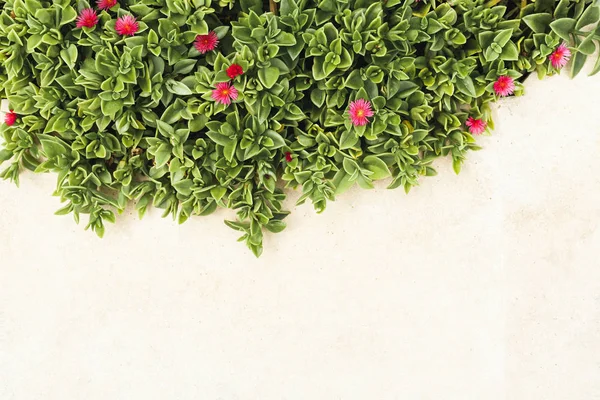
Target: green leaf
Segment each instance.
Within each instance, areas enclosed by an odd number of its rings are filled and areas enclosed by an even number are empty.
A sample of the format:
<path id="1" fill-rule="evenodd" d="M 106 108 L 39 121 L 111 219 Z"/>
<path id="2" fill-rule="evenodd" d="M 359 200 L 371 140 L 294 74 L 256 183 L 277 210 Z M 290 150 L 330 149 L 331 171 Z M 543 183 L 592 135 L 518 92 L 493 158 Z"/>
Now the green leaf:
<path id="1" fill-rule="evenodd" d="M 594 38 L 592 34 L 589 34 L 581 43 L 577 48 L 577 52 L 578 51 L 586 55 L 593 55 L 596 51 L 596 45 L 594 41 Z"/>
<path id="2" fill-rule="evenodd" d="M 511 41 L 510 40 L 504 47 L 500 55 L 500 58 L 505 61 L 517 61 L 518 59 L 518 50 L 515 44 Z"/>
<path id="3" fill-rule="evenodd" d="M 172 184 L 173 187 L 181 194 L 185 196 L 189 196 L 192 192 L 192 188 L 194 184 L 192 180 L 190 179 L 186 179 L 179 181 Z"/>
<path id="4" fill-rule="evenodd" d="M 282 46 L 292 46 L 296 44 L 296 40 L 293 34 L 285 32 L 282 31 L 277 37 L 277 42 L 276 40 L 277 45 Z"/>
<path id="5" fill-rule="evenodd" d="M 226 160 L 231 161 L 233 160 L 237 146 L 237 141 L 230 140 L 225 146 L 224 144 L 223 153 L 224 155 Z"/>
<path id="6" fill-rule="evenodd" d="M 73 44 L 72 44 L 66 49 L 61 50 L 60 55 L 63 60 L 67 65 L 69 69 L 73 69 L 77 60 L 78 55 L 77 46 Z"/>
<path id="7" fill-rule="evenodd" d="M 60 22 L 60 26 L 62 26 L 74 21 L 77 17 L 77 13 L 73 7 L 72 6 L 68 6 L 62 9 L 62 14 Z"/>
<path id="8" fill-rule="evenodd" d="M 234 140 L 229 137 L 213 131 L 209 131 L 205 133 L 211 140 L 220 145 L 225 146 L 229 145 L 229 144 Z"/>
<path id="9" fill-rule="evenodd" d="M 173 136 L 175 132 L 173 127 L 169 124 L 161 120 L 156 120 L 157 129 L 159 133 L 165 137 L 169 138 Z"/>
<path id="10" fill-rule="evenodd" d="M 512 29 L 504 29 L 506 30 L 501 30 L 497 32 L 495 37 L 493 41 L 495 43 L 499 46 L 502 47 L 509 41 L 512 35 L 513 31 Z"/>
<path id="11" fill-rule="evenodd" d="M 472 78 L 468 76 L 463 79 L 457 78 L 456 82 L 456 86 L 460 92 L 474 98 L 478 97 L 477 96 Z"/>
<path id="12" fill-rule="evenodd" d="M 550 23 L 550 26 L 553 31 L 564 40 L 569 41 L 571 40 L 570 35 L 574 28 L 576 23 L 575 19 L 569 18 L 560 18 Z"/>
<path id="13" fill-rule="evenodd" d="M 342 165 L 347 174 L 351 175 L 351 176 L 356 174 L 356 172 L 360 170 L 359 166 L 356 161 L 350 158 L 344 156 L 343 160 Z"/>
<path id="14" fill-rule="evenodd" d="M 43 8 L 41 3 L 37 0 L 25 0 L 24 3 L 25 9 L 31 14 L 35 14 L 37 10 L 41 9 Z"/>
<path id="15" fill-rule="evenodd" d="M 398 85 L 398 90 L 396 96 L 400 98 L 406 98 L 419 89 L 419 86 L 415 83 L 411 81 L 401 81 Z"/>
<path id="16" fill-rule="evenodd" d="M 344 131 L 343 130 L 340 140 L 340 149 L 344 150 L 347 149 L 352 148 L 357 142 L 358 144 L 359 137 L 357 133 L 354 129 L 348 129 Z"/>
<path id="17" fill-rule="evenodd" d="M 531 14 L 524 17 L 522 19 L 533 31 L 535 33 L 545 33 L 549 25 L 553 18 L 551 14 L 547 13 L 538 13 L 536 14 Z"/>
<path id="18" fill-rule="evenodd" d="M 363 165 L 370 171 L 374 173 L 369 177 L 373 180 L 377 180 L 384 179 L 391 176 L 391 172 L 385 162 L 378 157 L 374 155 L 370 155 L 365 157 L 363 161 Z"/>
<path id="19" fill-rule="evenodd" d="M 38 138 L 42 146 L 45 156 L 50 159 L 60 155 L 66 155 L 69 151 L 69 145 L 60 139 L 56 137 L 48 135 L 42 134 L 37 134 Z"/>
<path id="20" fill-rule="evenodd" d="M 159 168 L 165 165 L 170 160 L 172 156 L 172 152 L 170 147 L 165 144 L 164 144 L 159 147 L 159 148 L 155 154 L 156 168 Z"/>
<path id="21" fill-rule="evenodd" d="M 33 34 L 27 38 L 27 53 L 31 53 L 38 47 L 42 44 L 42 35 L 37 34 Z"/>
<path id="22" fill-rule="evenodd" d="M 340 195 L 349 189 L 355 184 L 356 180 L 351 180 L 349 175 L 342 169 L 340 169 L 333 178 L 332 183 L 335 188 L 335 194 Z"/>
<path id="23" fill-rule="evenodd" d="M 284 146 L 285 146 L 285 141 L 282 136 L 278 133 L 272 130 L 268 130 L 263 134 L 273 140 L 274 144 L 268 148 L 272 149 L 278 149 Z"/>
<path id="24" fill-rule="evenodd" d="M 12 158 L 14 154 L 13 152 L 6 149 L 2 149 L 1 151 L 0 149 L 0 164 L 3 162 L 8 160 Z"/>
<path id="25" fill-rule="evenodd" d="M 413 143 L 415 143 L 415 144 L 423 140 L 428 135 L 428 131 L 424 129 L 417 129 L 412 132 Z"/>
<path id="26" fill-rule="evenodd" d="M 596 5 L 591 5 L 585 10 L 579 19 L 576 24 L 575 29 L 579 30 L 583 28 L 588 25 L 597 23 L 600 18 L 600 8 Z"/>
<path id="27" fill-rule="evenodd" d="M 364 83 L 360 73 L 360 70 L 356 69 L 351 72 L 346 79 L 345 84 L 345 86 L 352 89 L 357 90 L 363 87 Z"/>
<path id="28" fill-rule="evenodd" d="M 600 57 L 598 57 L 594 66 L 592 70 L 589 75 L 590 76 L 592 76 L 600 72 Z"/>
<path id="29" fill-rule="evenodd" d="M 193 93 L 189 87 L 184 84 L 185 83 L 178 81 L 173 80 L 175 79 L 170 79 L 165 82 L 165 86 L 169 92 L 173 93 L 174 94 L 182 96 L 189 95 L 193 94 Z"/>
<path id="30" fill-rule="evenodd" d="M 102 112 L 106 115 L 113 117 L 122 110 L 123 105 L 122 102 L 118 100 L 113 100 L 115 101 L 103 101 L 101 102 L 101 106 Z"/>
<path id="31" fill-rule="evenodd" d="M 216 201 L 220 201 L 226 193 L 227 192 L 227 188 L 219 186 L 215 187 L 210 190 L 211 195 Z"/>
<path id="32" fill-rule="evenodd" d="M 280 70 L 276 67 L 268 67 L 258 70 L 258 76 L 261 82 L 264 86 L 268 88 L 272 88 L 274 84 L 278 81 L 280 74 Z"/>
<path id="33" fill-rule="evenodd" d="M 311 95 L 310 96 L 311 100 L 315 106 L 320 107 L 324 104 L 326 98 L 326 94 L 325 91 L 316 88 L 311 91 Z"/>
<path id="34" fill-rule="evenodd" d="M 587 55 L 584 55 L 586 54 L 580 52 L 576 52 L 572 60 L 571 73 L 571 77 L 576 77 L 582 69 L 587 59 Z"/>
<path id="35" fill-rule="evenodd" d="M 462 167 L 462 161 L 459 159 L 454 159 L 453 162 L 453 169 L 454 171 L 457 175 L 460 174 Z"/>
<path id="36" fill-rule="evenodd" d="M 283 231 L 286 227 L 286 223 L 280 220 L 272 220 L 267 224 L 265 226 L 266 229 L 273 233 L 278 233 Z"/>

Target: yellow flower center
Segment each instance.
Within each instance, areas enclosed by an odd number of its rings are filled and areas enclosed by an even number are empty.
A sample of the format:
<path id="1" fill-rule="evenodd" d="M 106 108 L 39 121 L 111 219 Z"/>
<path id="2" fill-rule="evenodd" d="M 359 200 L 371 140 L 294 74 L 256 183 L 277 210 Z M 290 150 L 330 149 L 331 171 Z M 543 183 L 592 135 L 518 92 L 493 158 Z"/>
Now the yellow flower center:
<path id="1" fill-rule="evenodd" d="M 363 117 L 365 115 L 365 111 L 361 109 L 359 110 L 358 110 L 356 115 L 359 117 Z"/>

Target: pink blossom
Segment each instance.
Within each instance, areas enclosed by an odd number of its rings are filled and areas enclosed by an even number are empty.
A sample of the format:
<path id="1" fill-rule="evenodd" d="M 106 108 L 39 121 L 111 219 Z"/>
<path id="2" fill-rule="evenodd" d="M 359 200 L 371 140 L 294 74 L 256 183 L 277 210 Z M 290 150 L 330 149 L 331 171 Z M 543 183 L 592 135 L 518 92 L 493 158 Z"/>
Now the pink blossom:
<path id="1" fill-rule="evenodd" d="M 515 84 L 513 78 L 506 75 L 504 75 L 499 77 L 495 83 L 493 84 L 493 88 L 496 94 L 502 97 L 505 97 L 513 94 L 515 89 Z"/>
<path id="2" fill-rule="evenodd" d="M 233 64 L 227 68 L 226 72 L 230 79 L 234 79 L 238 76 L 242 75 L 244 73 L 243 69 L 240 65 L 236 64 Z"/>
<path id="3" fill-rule="evenodd" d="M 5 114 L 5 116 L 4 121 L 7 126 L 13 126 L 15 123 L 18 117 L 18 115 L 12 110 L 9 111 L 9 112 Z"/>
<path id="4" fill-rule="evenodd" d="M 560 69 L 564 67 L 569 61 L 571 56 L 571 52 L 568 48 L 564 42 L 558 46 L 553 53 L 549 56 L 552 66 L 556 69 Z"/>
<path id="5" fill-rule="evenodd" d="M 108 10 L 113 7 L 117 5 L 117 0 L 98 0 L 96 3 L 98 8 L 101 10 Z"/>
<path id="6" fill-rule="evenodd" d="M 465 125 L 469 128 L 469 132 L 472 134 L 476 134 L 477 135 L 481 134 L 485 131 L 487 126 L 487 122 L 481 119 L 475 119 L 472 117 L 470 117 L 466 120 Z"/>
<path id="7" fill-rule="evenodd" d="M 136 20 L 132 15 L 125 15 L 119 18 L 118 18 L 115 24 L 115 29 L 117 33 L 123 36 L 133 36 L 139 29 L 139 24 Z"/>
<path id="8" fill-rule="evenodd" d="M 76 23 L 76 27 L 79 28 L 85 27 L 90 28 L 94 27 L 98 22 L 98 17 L 95 10 L 91 8 L 86 8 L 81 11 L 77 19 Z"/>
<path id="9" fill-rule="evenodd" d="M 371 104 L 368 100 L 362 99 L 358 99 L 350 103 L 348 112 L 351 121 L 354 126 L 364 126 L 369 122 L 368 117 L 372 117 L 374 114 Z"/>
<path id="10" fill-rule="evenodd" d="M 207 35 L 198 35 L 195 40 L 194 46 L 201 54 L 205 54 L 206 52 L 214 50 L 217 46 L 219 42 L 217 35 L 214 31 L 210 31 Z"/>
<path id="11" fill-rule="evenodd" d="M 223 104 L 227 106 L 231 103 L 232 100 L 236 100 L 238 97 L 238 91 L 234 86 L 227 82 L 218 83 L 212 93 L 212 99 L 219 103 Z"/>

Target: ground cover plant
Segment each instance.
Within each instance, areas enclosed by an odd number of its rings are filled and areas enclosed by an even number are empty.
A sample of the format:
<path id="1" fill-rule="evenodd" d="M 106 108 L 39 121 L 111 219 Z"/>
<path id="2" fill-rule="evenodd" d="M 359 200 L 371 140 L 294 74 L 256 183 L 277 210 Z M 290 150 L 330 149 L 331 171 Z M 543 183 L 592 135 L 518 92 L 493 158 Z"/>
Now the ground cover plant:
<path id="1" fill-rule="evenodd" d="M 88 216 L 87 227 L 102 237 L 106 225 L 133 200 L 141 217 L 152 204 L 182 222 L 195 215 L 208 215 L 221 206 L 236 210 L 238 219 L 226 223 L 243 234 L 241 238 L 257 256 L 262 252 L 263 231 L 279 232 L 285 228 L 284 187 L 301 188 L 300 203 L 311 201 L 318 213 L 324 210 L 327 202 L 354 185 L 371 189 L 375 180 L 388 179 L 390 188 L 412 189 L 421 177 L 436 174 L 431 164 L 438 157 L 450 157 L 457 174 L 469 150 L 477 150 L 476 136 L 492 130 L 490 103 L 502 97 L 522 94 L 522 80 L 532 72 L 541 77 L 558 72 L 569 63 L 575 76 L 595 51 L 600 35 L 600 8 L 589 0 L 421 0 L 118 0 L 80 1 L 0 0 L 0 97 L 7 100 L 10 109 L 0 130 L 4 143 L 0 158 L 7 166 L 0 175 L 17 183 L 22 169 L 58 174 L 56 193 L 66 205 L 56 213 Z M 592 72 L 600 71 L 599 61 Z"/>

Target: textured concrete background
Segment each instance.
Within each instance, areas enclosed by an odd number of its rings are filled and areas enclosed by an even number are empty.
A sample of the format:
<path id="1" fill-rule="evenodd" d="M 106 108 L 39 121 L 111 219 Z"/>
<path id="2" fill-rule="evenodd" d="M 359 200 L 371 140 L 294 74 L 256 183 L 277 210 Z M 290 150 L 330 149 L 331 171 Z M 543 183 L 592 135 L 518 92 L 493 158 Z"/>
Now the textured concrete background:
<path id="1" fill-rule="evenodd" d="M 264 256 L 257 261 L 244 246 L 235 242 L 238 234 L 222 224 L 228 212 L 191 220 L 181 227 L 153 212 L 141 222 L 133 215 L 123 215 L 102 241 L 74 224 L 71 217 L 54 217 L 59 201 L 51 196 L 55 178 L 24 173 L 20 189 L 0 182 L 0 399 L 421 399 L 600 399 L 600 175 L 600 134 L 598 97 L 600 76 L 571 81 L 565 76 L 527 82 L 527 96 L 505 100 L 497 108 L 495 136 L 480 138 L 485 150 L 471 155 L 460 176 L 454 176 L 447 161 L 438 162 L 439 176 L 422 180 L 422 185 L 406 197 L 401 191 L 386 191 L 383 185 L 372 191 L 352 191 L 329 205 L 326 213 L 316 216 L 309 205 L 293 208 L 297 194 L 292 195 L 288 230 L 266 238 Z"/>

